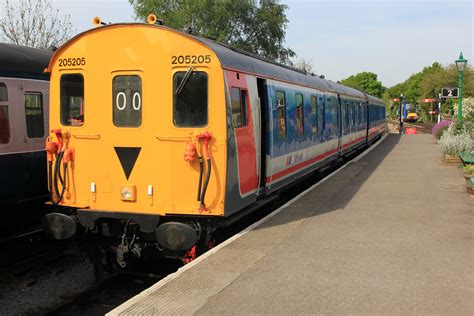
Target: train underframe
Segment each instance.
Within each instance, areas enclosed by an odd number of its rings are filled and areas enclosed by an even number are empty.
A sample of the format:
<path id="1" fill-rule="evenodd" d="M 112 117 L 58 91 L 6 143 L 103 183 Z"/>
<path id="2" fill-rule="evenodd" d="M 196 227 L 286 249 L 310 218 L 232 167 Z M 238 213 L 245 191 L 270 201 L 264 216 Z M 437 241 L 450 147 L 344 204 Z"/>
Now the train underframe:
<path id="1" fill-rule="evenodd" d="M 94 259 L 98 263 L 110 266 L 113 262 L 122 268 L 127 267 L 127 262 L 148 257 L 175 258 L 187 263 L 193 260 L 201 253 L 206 251 L 213 246 L 212 234 L 218 226 L 219 220 L 213 217 L 194 217 L 166 216 L 110 212 L 76 209 L 71 209 L 64 213 L 51 213 L 45 216 L 43 225 L 55 239 L 66 239 L 75 236 L 82 236 L 86 240 L 86 250 Z"/>

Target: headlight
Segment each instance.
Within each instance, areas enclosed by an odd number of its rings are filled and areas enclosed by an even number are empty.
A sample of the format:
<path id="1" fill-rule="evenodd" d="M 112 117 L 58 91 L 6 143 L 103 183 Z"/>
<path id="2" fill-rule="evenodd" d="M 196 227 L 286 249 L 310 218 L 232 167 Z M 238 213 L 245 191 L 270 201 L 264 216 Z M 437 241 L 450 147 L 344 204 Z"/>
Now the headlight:
<path id="1" fill-rule="evenodd" d="M 135 201 L 136 195 L 136 190 L 134 185 L 131 185 L 127 186 L 122 186 L 120 193 L 121 195 L 121 200 L 126 201 Z"/>

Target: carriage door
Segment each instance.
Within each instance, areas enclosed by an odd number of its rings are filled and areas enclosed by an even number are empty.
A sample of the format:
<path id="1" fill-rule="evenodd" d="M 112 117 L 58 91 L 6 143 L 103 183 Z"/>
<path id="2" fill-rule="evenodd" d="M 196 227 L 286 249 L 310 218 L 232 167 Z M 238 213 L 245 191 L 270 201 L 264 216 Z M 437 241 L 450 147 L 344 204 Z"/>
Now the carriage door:
<path id="1" fill-rule="evenodd" d="M 366 135 L 366 139 L 368 142 L 370 126 L 369 121 L 370 123 L 369 117 L 370 119 L 369 112 L 369 102 L 367 97 L 366 96 L 367 100 L 364 105 L 365 111 L 365 121 Z"/>
<path id="2" fill-rule="evenodd" d="M 340 99 L 340 95 L 338 93 L 337 98 L 337 123 L 338 133 L 337 131 L 338 139 L 338 151 L 341 152 L 343 144 L 342 145 L 343 127 L 343 118 L 344 118 L 341 101 Z"/>
<path id="3" fill-rule="evenodd" d="M 23 138 L 26 149 L 25 164 L 25 171 L 26 183 L 32 188 L 32 192 L 45 193 L 38 190 L 38 188 L 46 188 L 46 183 L 42 183 L 46 178 L 46 153 L 44 149 L 45 140 L 48 134 L 49 85 L 49 81 L 34 80 L 29 81 L 23 81 L 20 85 L 20 103 L 19 105 L 21 116 L 23 116 L 24 126 Z"/>
<path id="4" fill-rule="evenodd" d="M 226 77 L 230 92 L 232 112 L 232 127 L 235 132 L 239 185 L 240 193 L 242 197 L 256 193 L 258 189 L 258 183 L 257 142 L 255 128 L 258 127 L 257 106 L 256 102 L 257 92 L 255 88 L 254 78 L 241 73 L 227 71 Z M 247 81 L 251 82 L 248 85 Z"/>
<path id="5" fill-rule="evenodd" d="M 257 78 L 257 83 L 259 103 L 259 112 L 260 116 L 259 120 L 260 126 L 260 133 L 259 138 L 260 142 L 259 151 L 259 194 L 265 191 L 266 184 L 266 180 L 267 150 L 267 100 L 265 90 L 266 79 Z"/>

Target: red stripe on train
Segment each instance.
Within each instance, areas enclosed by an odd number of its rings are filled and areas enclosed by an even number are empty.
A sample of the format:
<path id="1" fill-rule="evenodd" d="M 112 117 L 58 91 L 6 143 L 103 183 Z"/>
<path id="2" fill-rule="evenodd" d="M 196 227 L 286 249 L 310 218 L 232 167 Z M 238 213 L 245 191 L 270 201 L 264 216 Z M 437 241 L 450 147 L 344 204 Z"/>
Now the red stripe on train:
<path id="1" fill-rule="evenodd" d="M 365 136 L 361 136 L 363 137 L 358 138 L 355 140 L 343 145 L 343 147 L 344 149 L 350 146 L 363 140 L 365 140 Z"/>
<path id="2" fill-rule="evenodd" d="M 337 152 L 339 148 L 335 148 L 331 150 L 315 157 L 286 169 L 279 172 L 269 177 L 267 175 L 266 179 L 267 184 L 268 183 L 273 182 L 287 175 L 305 167 L 323 159 Z M 358 142 L 365 140 L 365 136 L 364 136 L 344 145 L 343 147 L 346 148 Z"/>
<path id="3" fill-rule="evenodd" d="M 338 148 L 334 148 L 334 149 L 312 158 L 306 161 L 300 163 L 289 168 L 276 173 L 269 177 L 267 175 L 266 179 L 266 182 L 269 183 L 279 179 L 287 175 L 307 166 L 323 159 L 337 152 L 338 152 Z"/>

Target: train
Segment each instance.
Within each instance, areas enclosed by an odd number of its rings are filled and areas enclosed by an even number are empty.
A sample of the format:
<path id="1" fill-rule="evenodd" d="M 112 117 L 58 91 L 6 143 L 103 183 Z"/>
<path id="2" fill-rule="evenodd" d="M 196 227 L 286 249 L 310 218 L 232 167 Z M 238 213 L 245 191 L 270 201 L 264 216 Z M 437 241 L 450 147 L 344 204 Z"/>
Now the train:
<path id="1" fill-rule="evenodd" d="M 340 84 L 278 63 L 216 41 L 173 29 L 157 23 L 155 16 L 150 15 L 147 23 L 118 23 L 103 25 L 99 17 L 94 19 L 96 27 L 79 34 L 60 47 L 53 56 L 46 70 L 51 78 L 50 136 L 47 143 L 49 184 L 52 200 L 62 210 L 46 214 L 44 224 L 54 238 L 65 239 L 87 232 L 98 238 L 98 242 L 122 268 L 130 260 L 141 257 L 147 252 L 154 252 L 159 256 L 193 260 L 197 254 L 211 246 L 213 233 L 249 213 L 301 178 L 373 142 L 386 132 L 385 103 L 378 98 Z"/>
<path id="2" fill-rule="evenodd" d="M 418 119 L 419 118 L 417 113 L 415 105 L 411 104 L 406 104 L 405 109 L 406 113 L 406 117 L 404 119 L 405 122 L 416 122 Z"/>
<path id="3" fill-rule="evenodd" d="M 2 209 L 2 223 L 11 227 L 21 222 L 25 222 L 20 213 L 19 208 L 30 204 L 41 205 L 48 199 L 49 195 L 47 188 L 47 174 L 44 167 L 46 160 L 45 141 L 49 134 L 49 75 L 44 73 L 44 69 L 48 66 L 52 51 L 25 47 L 12 44 L 0 43 L 0 171 L 3 180 L 0 184 L 0 209 Z M 10 214 L 6 218 L 6 212 Z M 15 215 L 18 220 L 14 220 Z"/>

